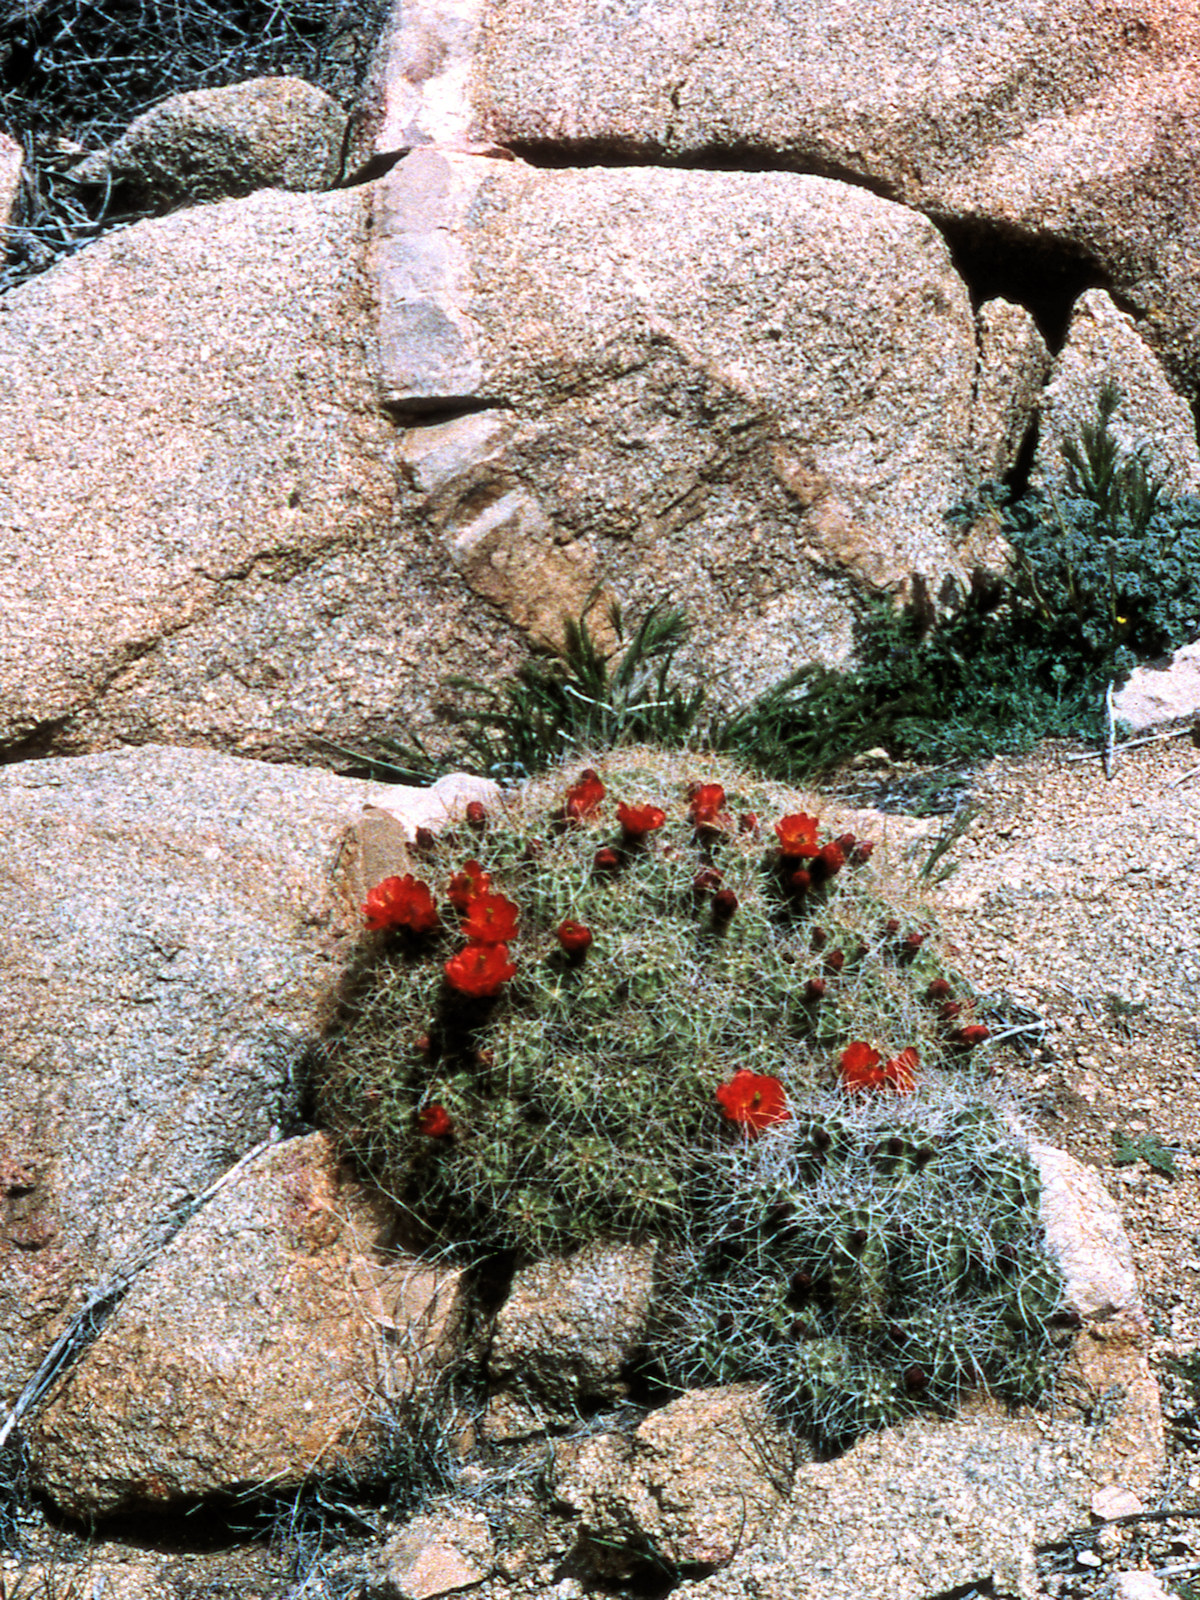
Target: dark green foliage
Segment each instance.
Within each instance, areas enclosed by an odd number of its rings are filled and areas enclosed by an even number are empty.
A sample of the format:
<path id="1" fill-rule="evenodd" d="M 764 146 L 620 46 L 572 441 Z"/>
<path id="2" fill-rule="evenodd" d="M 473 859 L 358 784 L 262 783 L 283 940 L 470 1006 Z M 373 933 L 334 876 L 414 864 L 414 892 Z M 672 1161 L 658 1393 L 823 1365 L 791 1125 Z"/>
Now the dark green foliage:
<path id="1" fill-rule="evenodd" d="M 1114 1130 L 1112 1164 L 1117 1167 L 1130 1166 L 1141 1160 L 1153 1170 L 1172 1179 L 1179 1177 L 1174 1151 L 1152 1132 L 1130 1135 L 1121 1130 Z"/>

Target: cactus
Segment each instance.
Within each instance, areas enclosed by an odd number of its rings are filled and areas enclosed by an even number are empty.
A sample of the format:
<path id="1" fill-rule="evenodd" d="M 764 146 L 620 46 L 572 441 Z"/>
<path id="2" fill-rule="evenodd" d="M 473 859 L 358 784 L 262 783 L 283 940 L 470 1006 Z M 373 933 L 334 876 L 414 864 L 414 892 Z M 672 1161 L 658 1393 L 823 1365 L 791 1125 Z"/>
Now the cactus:
<path id="1" fill-rule="evenodd" d="M 665 820 L 643 838 L 620 832 L 590 783 L 536 793 L 497 812 L 469 841 L 425 839 L 407 898 L 423 907 L 418 925 L 377 933 L 320 1072 L 319 1105 L 353 1153 L 406 1208 L 417 1239 L 475 1260 L 502 1249 L 526 1258 L 570 1250 L 591 1240 L 656 1236 L 670 1241 L 677 1267 L 658 1309 L 653 1353 L 673 1383 L 763 1381 L 783 1413 L 830 1443 L 929 1405 L 948 1406 L 974 1381 L 1024 1396 L 1043 1382 L 1061 1287 L 1039 1248 L 1036 1181 L 979 1069 L 982 1051 L 958 1038 L 970 991 L 941 968 L 925 915 L 889 897 L 903 890 L 843 843 L 795 859 L 729 820 L 740 812 L 778 813 L 780 802 L 752 778 L 723 772 L 728 800 L 698 812 L 681 778 L 649 768 L 622 776 L 624 796 L 653 799 Z M 485 892 L 512 902 L 468 915 L 504 928 L 506 944 L 465 961 L 452 889 L 469 908 Z M 854 1040 L 862 1071 L 852 1085 L 838 1062 Z M 789 838 L 806 850 L 812 818 L 795 815 Z"/>

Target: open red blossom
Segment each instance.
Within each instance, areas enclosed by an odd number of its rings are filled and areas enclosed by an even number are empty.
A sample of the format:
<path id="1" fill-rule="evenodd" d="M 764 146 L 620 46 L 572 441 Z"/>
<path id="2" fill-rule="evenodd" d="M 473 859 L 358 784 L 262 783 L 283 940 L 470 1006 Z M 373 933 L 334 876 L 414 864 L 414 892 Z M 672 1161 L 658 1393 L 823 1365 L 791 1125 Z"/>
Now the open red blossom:
<path id="1" fill-rule="evenodd" d="M 886 1062 L 883 1069 L 884 1084 L 896 1093 L 911 1093 L 916 1088 L 916 1072 L 919 1065 L 919 1054 L 911 1045 Z"/>
<path id="2" fill-rule="evenodd" d="M 839 1075 L 842 1088 L 851 1093 L 880 1089 L 884 1082 L 884 1071 L 881 1054 L 864 1041 L 854 1041 L 842 1051 L 839 1061 Z"/>
<path id="3" fill-rule="evenodd" d="M 811 858 L 817 854 L 819 847 L 817 835 L 819 818 L 803 813 L 788 814 L 775 824 L 774 828 L 779 840 L 780 853 L 785 858 Z"/>
<path id="4" fill-rule="evenodd" d="M 414 933 L 431 932 L 439 926 L 439 917 L 432 893 L 428 885 L 407 874 L 402 877 L 394 876 L 387 878 L 370 890 L 363 908 L 368 928 L 376 931 L 406 929 Z"/>
<path id="5" fill-rule="evenodd" d="M 472 944 L 446 962 L 444 969 L 447 982 L 454 991 L 470 998 L 493 998 L 516 971 L 516 966 L 508 960 L 507 947 L 503 944 Z"/>
<path id="6" fill-rule="evenodd" d="M 417 1123 L 419 1133 L 430 1138 L 447 1138 L 454 1134 L 454 1123 L 444 1107 L 437 1102 L 424 1106 L 418 1114 Z"/>
<path id="7" fill-rule="evenodd" d="M 457 911 L 464 914 L 472 900 L 489 892 L 491 887 L 491 877 L 474 858 L 464 863 L 462 870 L 451 877 L 446 889 L 446 897 Z"/>
<path id="8" fill-rule="evenodd" d="M 748 1137 L 755 1136 L 765 1128 L 789 1120 L 791 1116 L 782 1084 L 774 1077 L 755 1074 L 743 1068 L 729 1081 L 716 1089 L 716 1099 L 727 1119 L 741 1127 Z"/>
<path id="9" fill-rule="evenodd" d="M 729 820 L 723 816 L 726 800 L 724 788 L 718 783 L 694 785 L 690 793 L 689 815 L 695 828 L 699 831 L 722 829 Z"/>
<path id="10" fill-rule="evenodd" d="M 568 919 L 561 922 L 556 930 L 556 936 L 564 952 L 572 958 L 582 960 L 593 941 L 593 936 L 589 927 L 577 921 Z"/>
<path id="11" fill-rule="evenodd" d="M 564 820 L 571 822 L 580 822 L 596 813 L 606 794 L 605 786 L 594 769 L 586 768 L 568 789 L 562 812 Z"/>
<path id="12" fill-rule="evenodd" d="M 477 896 L 469 900 L 461 927 L 463 935 L 471 944 L 488 945 L 506 944 L 516 934 L 519 914 L 517 905 L 505 896 L 489 892 Z"/>
<path id="13" fill-rule="evenodd" d="M 623 802 L 618 805 L 617 816 L 625 837 L 632 841 L 640 840 L 663 826 L 666 820 L 664 810 L 651 804 L 629 805 Z"/>

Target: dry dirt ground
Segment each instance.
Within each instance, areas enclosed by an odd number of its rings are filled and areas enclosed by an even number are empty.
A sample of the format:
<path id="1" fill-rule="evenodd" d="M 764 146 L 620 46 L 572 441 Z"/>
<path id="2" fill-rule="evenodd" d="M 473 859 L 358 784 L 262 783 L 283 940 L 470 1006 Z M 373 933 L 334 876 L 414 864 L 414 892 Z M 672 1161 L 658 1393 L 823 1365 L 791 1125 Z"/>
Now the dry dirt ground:
<path id="1" fill-rule="evenodd" d="M 1190 737 L 1178 737 L 1121 753 L 1109 781 L 1099 761 L 1046 746 L 1027 758 L 995 762 L 977 775 L 971 797 L 978 814 L 942 863 L 954 867 L 936 891 L 943 927 L 961 973 L 1008 1014 L 992 1026 L 1021 1028 L 1007 1069 L 1029 1120 L 1044 1137 L 1095 1167 L 1121 1207 L 1139 1271 L 1168 1428 L 1170 1471 L 1159 1503 L 1145 1509 L 1161 1516 L 1066 1542 L 1043 1553 L 1042 1582 L 1048 1595 L 1111 1595 L 1114 1571 L 1151 1566 L 1171 1593 L 1200 1600 L 1200 752 Z"/>

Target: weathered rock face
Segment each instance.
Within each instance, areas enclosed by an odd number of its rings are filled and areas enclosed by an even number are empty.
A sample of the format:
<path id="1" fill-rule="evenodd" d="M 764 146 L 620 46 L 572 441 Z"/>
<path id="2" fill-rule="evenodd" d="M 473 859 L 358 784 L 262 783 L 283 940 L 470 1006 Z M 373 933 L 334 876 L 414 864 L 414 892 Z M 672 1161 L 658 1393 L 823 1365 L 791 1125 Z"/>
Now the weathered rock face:
<path id="1" fill-rule="evenodd" d="M 486 1426 L 490 1435 L 540 1431 L 547 1423 L 579 1416 L 586 1405 L 627 1395 L 626 1371 L 646 1336 L 654 1284 L 655 1250 L 654 1246 L 591 1246 L 570 1257 L 534 1263 L 517 1272 L 509 1296 L 497 1316 L 488 1354 L 488 1379 L 492 1394 Z"/>
<path id="2" fill-rule="evenodd" d="M 998 247 L 1027 244 L 1107 275 L 1142 313 L 1179 379 L 1200 377 L 1200 293 L 1194 269 L 1200 222 L 1195 181 L 1200 121 L 1200 23 L 1194 13 L 1139 0 L 1099 8 L 1078 0 L 1049 0 L 1033 7 L 969 6 L 946 0 L 914 10 L 887 0 L 857 0 L 834 11 L 811 0 L 748 9 L 740 0 L 713 0 L 663 10 L 628 1 L 569 0 L 549 11 L 535 0 L 423 0 L 397 8 L 360 121 L 355 155 L 427 142 L 662 161 L 717 162 L 728 156 L 851 176 L 908 204 L 984 232 Z"/>
<path id="3" fill-rule="evenodd" d="M 344 1176 L 329 1138 L 320 1134 L 281 1143 L 246 1165 L 143 1274 L 100 1334 L 26 1432 L 37 1482 L 61 1508 L 76 1516 L 96 1516 L 135 1506 L 157 1507 L 264 1484 L 283 1491 L 317 1475 L 363 1476 L 379 1470 L 388 1439 L 387 1418 L 419 1389 L 428 1391 L 453 1348 L 463 1301 L 460 1274 L 381 1252 L 394 1223 L 391 1207 Z"/>
<path id="4" fill-rule="evenodd" d="M 22 147 L 0 129 L 0 252 L 4 250 L 7 230 L 12 221 L 20 192 L 24 158 Z"/>
<path id="5" fill-rule="evenodd" d="M 81 163 L 71 174 L 77 182 L 96 185 L 115 184 L 137 205 L 161 207 L 247 195 L 257 189 L 314 190 L 331 189 L 340 176 L 347 117 L 326 93 L 299 78 L 258 78 L 241 84 L 172 96 L 136 119 L 113 146 Z"/>
<path id="6" fill-rule="evenodd" d="M 1197 446 L 1196 423 L 1188 404 L 1172 389 L 1154 353 L 1138 331 L 1131 317 L 1119 311 L 1104 291 L 1088 291 L 1077 300 L 1064 345 L 1057 358 L 1041 403 L 1036 469 L 1049 483 L 1062 483 L 1066 472 L 1061 449 L 1065 440 L 1080 440 L 1082 428 L 1095 423 L 1101 387 L 1109 380 L 1117 385 L 1121 398 L 1109 424 L 1112 436 L 1125 452 L 1140 452 L 1152 477 L 1159 479 L 1170 495 L 1200 491 L 1200 451 Z"/>
<path id="7" fill-rule="evenodd" d="M 406 507 L 393 453 L 394 429 L 378 407 L 373 293 L 364 265 L 371 195 L 362 189 L 318 196 L 265 192 L 140 224 L 111 236 L 6 296 L 0 320 L 0 431 L 7 465 L 0 488 L 0 746 L 71 752 L 156 739 L 296 760 L 314 735 L 351 743 L 374 721 L 428 712 L 443 672 L 501 673 L 517 659 L 514 631 L 466 592 L 443 551 L 429 548 Z"/>
<path id="8" fill-rule="evenodd" d="M 690 1392 L 650 1415 L 631 1439 L 609 1433 L 586 1443 L 570 1472 L 556 1487 L 559 1497 L 581 1514 L 581 1535 L 601 1552 L 600 1565 L 619 1572 L 639 1563 L 651 1548 L 672 1565 L 723 1565 L 760 1538 L 783 1505 L 802 1448 L 774 1423 L 759 1391 L 749 1385 Z"/>
<path id="9" fill-rule="evenodd" d="M 7 844 L 0 891 L 0 1398 L 11 1399 L 84 1295 L 166 1237 L 184 1205 L 279 1124 L 295 1116 L 300 1060 L 329 1014 L 366 874 L 341 852 L 352 886 L 348 895 L 332 875 L 342 839 L 366 800 L 394 804 L 398 792 L 313 771 L 272 767 L 199 752 L 151 749 L 13 766 L 0 770 L 0 810 Z M 439 797 L 427 791 L 420 797 L 430 819 Z"/>
<path id="10" fill-rule="evenodd" d="M 732 696 L 763 685 L 806 658 L 836 659 L 846 651 L 848 584 L 896 587 L 916 568 L 935 574 L 956 564 L 942 514 L 976 480 L 970 431 L 977 356 L 970 304 L 940 236 L 917 214 L 841 184 L 805 176 L 622 169 L 547 171 L 476 157 L 425 151 L 411 154 L 377 187 L 382 379 L 389 401 L 415 421 L 400 447 L 437 535 L 468 582 L 521 623 L 545 634 L 550 607 L 531 625 L 539 599 L 582 595 L 601 576 L 630 604 L 669 595 L 700 623 L 705 671 Z M 468 406 L 470 415 L 421 428 L 421 412 Z M 506 574 L 516 571 L 526 611 L 503 597 Z"/>

